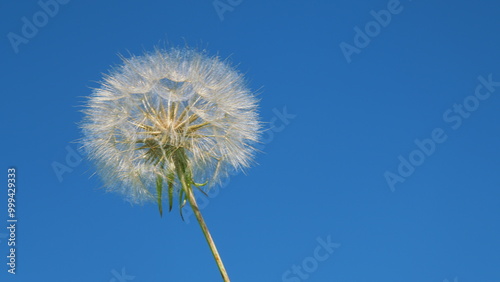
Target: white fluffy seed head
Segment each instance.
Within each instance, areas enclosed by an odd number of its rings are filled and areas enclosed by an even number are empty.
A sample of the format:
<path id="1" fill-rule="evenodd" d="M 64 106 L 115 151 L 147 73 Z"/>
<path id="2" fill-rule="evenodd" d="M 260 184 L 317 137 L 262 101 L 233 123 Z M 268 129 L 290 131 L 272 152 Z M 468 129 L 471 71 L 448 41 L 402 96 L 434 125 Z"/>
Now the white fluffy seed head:
<path id="1" fill-rule="evenodd" d="M 200 183 L 209 182 L 208 188 L 228 176 L 230 171 L 243 169 L 251 164 L 255 150 L 251 145 L 258 141 L 261 127 L 257 111 L 257 101 L 252 92 L 248 89 L 242 76 L 225 62 L 216 57 L 209 57 L 204 53 L 186 49 L 172 49 L 167 51 L 160 50 L 140 56 L 124 59 L 123 64 L 107 75 L 99 88 L 95 89 L 88 100 L 82 127 L 84 135 L 83 146 L 89 158 L 96 163 L 98 172 L 104 180 L 106 188 L 122 193 L 130 202 L 139 203 L 156 199 L 156 178 L 168 179 L 175 171 L 175 163 L 172 159 L 172 152 L 179 149 L 186 153 L 188 166 L 194 182 Z"/>

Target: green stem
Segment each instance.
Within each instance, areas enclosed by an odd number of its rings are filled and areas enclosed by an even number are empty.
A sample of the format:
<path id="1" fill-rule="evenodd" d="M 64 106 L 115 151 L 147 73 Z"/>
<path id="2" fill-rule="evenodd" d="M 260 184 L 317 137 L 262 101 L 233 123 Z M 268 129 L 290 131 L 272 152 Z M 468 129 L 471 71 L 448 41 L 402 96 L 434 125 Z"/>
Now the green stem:
<path id="1" fill-rule="evenodd" d="M 189 202 L 192 209 L 202 230 L 208 244 L 210 248 L 214 258 L 216 262 L 224 282 L 230 282 L 230 280 L 221 258 L 219 254 L 214 241 L 203 218 L 193 193 L 192 184 L 194 184 L 191 173 L 188 167 L 187 157 L 183 149 L 179 149 L 174 152 L 174 160 L 177 172 L 177 175 L 181 183 L 182 188 L 185 192 L 185 196 Z"/>
<path id="2" fill-rule="evenodd" d="M 230 280 L 221 258 L 219 254 L 214 241 L 211 235 L 199 209 L 191 187 L 184 187 L 188 189 L 186 189 L 186 195 L 194 213 L 202 230 L 216 262 L 222 277 L 223 277 L 224 282 L 229 282 Z"/>

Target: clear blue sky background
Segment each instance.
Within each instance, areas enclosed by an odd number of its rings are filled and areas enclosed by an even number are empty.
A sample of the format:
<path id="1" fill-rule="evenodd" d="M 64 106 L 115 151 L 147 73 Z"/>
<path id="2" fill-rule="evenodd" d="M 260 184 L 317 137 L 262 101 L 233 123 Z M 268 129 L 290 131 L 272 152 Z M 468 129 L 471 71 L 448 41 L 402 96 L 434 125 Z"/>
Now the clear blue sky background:
<path id="1" fill-rule="evenodd" d="M 389 24 L 372 37 L 370 42 L 347 60 L 339 45 L 343 42 L 354 46 L 355 27 L 362 29 L 374 19 L 369 11 L 387 9 L 389 1 L 243 1 L 220 18 L 211 1 L 72 1 L 59 7 L 59 11 L 15 53 L 7 35 L 12 32 L 22 36 L 23 16 L 30 20 L 43 8 L 35 1 L 1 1 L 0 10 L 2 104 L 0 110 L 1 120 L 0 259 L 0 281 L 120 281 L 116 275 L 126 272 L 128 281 L 221 281 L 219 273 L 194 217 L 183 223 L 176 210 L 160 219 L 156 205 L 132 206 L 117 195 L 104 192 L 87 159 L 76 165 L 65 160 L 68 148 L 77 149 L 81 104 L 110 66 L 121 62 L 117 54 L 139 54 L 156 46 L 194 46 L 229 58 L 246 74 L 252 89 L 260 92 L 262 121 L 276 123 L 264 136 L 265 147 L 248 173 L 235 175 L 217 196 L 208 199 L 203 213 L 233 281 L 299 281 L 342 282 L 382 281 L 387 282 L 500 281 L 500 114 L 500 86 L 487 98 L 473 105 L 479 75 L 500 82 L 500 1 L 401 1 Z M 17 168 L 18 190 L 17 275 L 8 275 L 6 263 L 7 173 L 9 167 Z M 397 174 L 400 161 L 418 148 L 414 141 L 430 138 L 437 127 L 448 137 L 407 177 L 391 191 L 384 175 L 387 171 Z M 458 113 L 450 113 L 451 123 L 442 118 L 446 111 L 466 100 L 473 109 L 455 130 Z M 51 165 L 55 162 L 74 167 L 59 180 Z M 339 244 L 327 253 L 317 238 Z M 284 109 L 291 115 L 286 124 L 276 115 Z M 293 265 L 302 267 L 300 275 Z"/>

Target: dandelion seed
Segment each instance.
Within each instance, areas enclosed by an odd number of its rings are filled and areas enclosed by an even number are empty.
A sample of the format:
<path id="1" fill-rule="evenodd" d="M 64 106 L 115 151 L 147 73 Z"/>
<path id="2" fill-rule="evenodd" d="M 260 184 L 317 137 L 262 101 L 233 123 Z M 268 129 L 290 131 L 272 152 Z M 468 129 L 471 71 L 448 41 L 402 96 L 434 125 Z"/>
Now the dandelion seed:
<path id="1" fill-rule="evenodd" d="M 168 51 L 161 50 L 123 60 L 123 64 L 111 72 L 89 98 L 82 126 L 84 135 L 83 144 L 88 157 L 96 163 L 98 173 L 102 178 L 108 190 L 122 193 L 131 203 L 157 202 L 161 216 L 164 190 L 168 198 L 169 210 L 173 209 L 173 196 L 178 196 L 180 209 L 189 201 L 209 244 L 225 281 L 229 279 L 194 198 L 193 187 L 202 191 L 216 184 L 233 170 L 242 170 L 251 164 L 255 150 L 252 146 L 259 138 L 260 126 L 257 110 L 257 100 L 248 89 L 242 76 L 225 62 L 202 53 L 187 49 L 172 49 Z"/>

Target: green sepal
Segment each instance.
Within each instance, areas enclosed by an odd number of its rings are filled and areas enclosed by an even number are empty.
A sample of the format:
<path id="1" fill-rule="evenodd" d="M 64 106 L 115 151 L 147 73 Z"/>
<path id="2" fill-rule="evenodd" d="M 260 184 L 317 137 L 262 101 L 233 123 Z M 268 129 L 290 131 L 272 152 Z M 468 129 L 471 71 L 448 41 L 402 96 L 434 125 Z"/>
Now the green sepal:
<path id="1" fill-rule="evenodd" d="M 182 214 L 182 209 L 184 206 L 186 202 L 185 199 L 185 193 L 184 189 L 180 189 L 179 196 L 179 205 L 180 215 L 183 221 L 184 221 L 183 212 Z"/>
<path id="2" fill-rule="evenodd" d="M 162 218 L 162 196 L 163 182 L 163 178 L 159 175 L 158 175 L 156 180 L 157 196 L 157 200 L 159 208 L 160 215 Z"/>
<path id="3" fill-rule="evenodd" d="M 167 177 L 168 188 L 169 206 L 169 212 L 172 210 L 173 202 L 174 181 L 174 177 L 175 177 L 173 173 L 169 173 Z"/>
<path id="4" fill-rule="evenodd" d="M 206 182 L 202 183 L 194 183 L 196 182 L 192 181 L 192 184 L 197 187 L 201 187 L 207 185 L 208 183 L 208 179 Z"/>
<path id="5" fill-rule="evenodd" d="M 208 197 L 208 194 L 199 187 L 197 186 L 195 186 L 198 190 L 206 196 Z"/>

